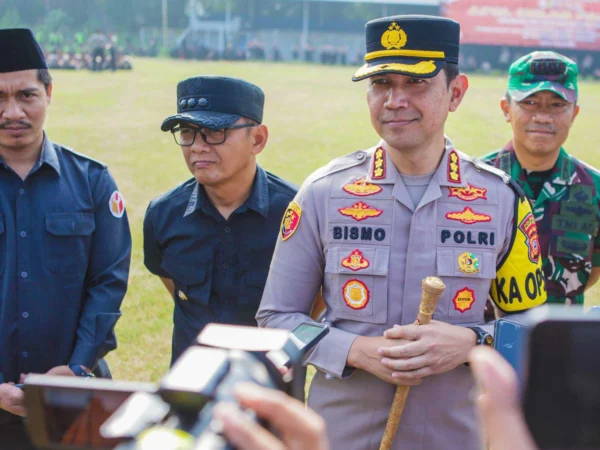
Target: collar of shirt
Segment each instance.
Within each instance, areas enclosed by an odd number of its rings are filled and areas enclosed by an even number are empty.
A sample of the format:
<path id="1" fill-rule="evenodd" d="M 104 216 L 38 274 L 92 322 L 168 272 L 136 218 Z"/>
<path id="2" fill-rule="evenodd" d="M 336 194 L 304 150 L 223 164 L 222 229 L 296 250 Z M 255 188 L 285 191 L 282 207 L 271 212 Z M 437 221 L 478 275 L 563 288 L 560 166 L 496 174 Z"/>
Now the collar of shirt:
<path id="1" fill-rule="evenodd" d="M 258 165 L 250 196 L 246 200 L 236 211 L 236 213 L 242 213 L 249 209 L 253 210 L 266 218 L 268 217 L 269 207 L 269 197 L 268 180 L 265 171 Z M 197 210 L 201 210 L 206 214 L 211 215 L 215 208 L 210 201 L 205 191 L 203 186 L 196 182 L 188 203 L 183 217 L 187 217 Z"/>
<path id="2" fill-rule="evenodd" d="M 576 171 L 573 161 L 566 151 L 561 147 L 559 153 L 558 158 L 549 177 L 549 181 L 553 184 L 562 186 L 566 186 L 578 183 L 581 181 Z M 527 182 L 526 175 L 522 169 L 514 150 L 514 146 L 511 140 L 500 152 L 497 157 L 498 163 L 496 166 L 510 174 L 512 178 L 523 182 Z"/>
<path id="3" fill-rule="evenodd" d="M 60 163 L 55 149 L 52 143 L 44 131 L 44 135 L 40 154 L 30 173 L 34 173 L 44 164 L 46 164 L 53 168 L 57 173 L 60 177 L 61 172 Z M 4 162 L 0 156 L 0 161 L 3 165 L 7 166 Z"/>

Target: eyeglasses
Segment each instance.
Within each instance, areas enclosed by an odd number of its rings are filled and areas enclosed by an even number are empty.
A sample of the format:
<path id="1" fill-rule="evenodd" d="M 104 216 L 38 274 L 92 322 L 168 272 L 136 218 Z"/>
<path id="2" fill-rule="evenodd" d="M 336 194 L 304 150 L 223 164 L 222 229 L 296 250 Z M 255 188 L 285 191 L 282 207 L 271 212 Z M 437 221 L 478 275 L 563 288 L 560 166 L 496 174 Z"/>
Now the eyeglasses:
<path id="1" fill-rule="evenodd" d="M 210 145 L 216 145 L 224 143 L 226 139 L 226 131 L 257 126 L 256 124 L 240 124 L 221 129 L 198 128 L 182 127 L 176 127 L 171 130 L 176 143 L 181 146 L 192 146 L 195 141 L 196 135 L 200 134 L 203 141 Z"/>

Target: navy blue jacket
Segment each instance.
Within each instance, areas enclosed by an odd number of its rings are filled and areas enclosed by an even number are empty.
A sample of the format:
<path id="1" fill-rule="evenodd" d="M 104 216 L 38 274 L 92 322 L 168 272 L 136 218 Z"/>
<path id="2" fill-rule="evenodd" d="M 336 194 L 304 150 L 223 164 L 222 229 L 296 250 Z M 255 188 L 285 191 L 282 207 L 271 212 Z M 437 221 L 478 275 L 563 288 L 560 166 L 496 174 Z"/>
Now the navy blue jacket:
<path id="1" fill-rule="evenodd" d="M 120 316 L 120 306 L 126 292 L 131 250 L 131 236 L 122 198 L 106 166 L 60 145 L 51 143 L 45 136 L 40 157 L 24 181 L 0 159 L 0 372 L 5 382 L 18 382 L 20 373 L 43 373 L 53 367 L 68 364 L 79 364 L 93 368 L 97 360 L 117 347 L 113 327 Z"/>
<path id="2" fill-rule="evenodd" d="M 226 221 L 209 200 L 202 185 L 191 179 L 151 202 L 147 210 L 144 222 L 144 259 L 146 267 L 154 274 L 174 280 L 175 288 L 174 326 L 172 348 L 172 363 L 188 347 L 206 324 L 212 322 L 252 326 L 256 326 L 255 315 L 259 305 L 284 212 L 295 195 L 297 188 L 258 167 L 251 193 L 248 199 Z"/>

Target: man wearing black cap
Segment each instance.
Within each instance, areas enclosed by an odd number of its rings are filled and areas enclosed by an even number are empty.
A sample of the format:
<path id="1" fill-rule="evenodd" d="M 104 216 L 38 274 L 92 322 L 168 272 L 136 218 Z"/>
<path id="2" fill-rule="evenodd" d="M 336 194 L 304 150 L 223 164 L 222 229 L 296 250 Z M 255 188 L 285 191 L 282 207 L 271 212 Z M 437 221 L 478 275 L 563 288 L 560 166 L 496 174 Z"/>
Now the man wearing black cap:
<path id="1" fill-rule="evenodd" d="M 317 368 L 308 399 L 309 405 L 324 417 L 333 449 L 374 449 L 379 447 L 397 385 L 412 385 L 393 443 L 393 449 L 450 450 L 477 450 L 481 448 L 474 405 L 469 393 L 475 387 L 468 367 L 464 365 L 470 350 L 477 344 L 492 344 L 491 327 L 484 328 L 484 308 L 489 292 L 501 311 L 518 313 L 546 301 L 534 223 L 528 201 L 510 186 L 508 177 L 456 150 L 444 133 L 446 117 L 458 108 L 468 87 L 467 77 L 458 72 L 459 24 L 449 19 L 425 16 L 393 16 L 366 23 L 366 64 L 355 73 L 354 81 L 367 79 L 367 99 L 372 125 L 382 139 L 376 146 L 341 157 L 311 175 L 287 210 L 257 318 L 260 326 L 291 329 L 308 319 L 314 298 L 321 288 L 327 307 L 325 319 L 331 332 L 316 346 L 308 361 Z M 419 312 L 423 277 L 438 276 L 445 286 L 429 325 L 413 326 Z M 510 303 L 503 300 L 505 291 L 515 293 Z"/>
<path id="2" fill-rule="evenodd" d="M 179 82 L 177 89 L 177 113 L 164 120 L 161 129 L 172 133 L 176 144 L 181 147 L 184 158 L 193 178 L 151 202 L 144 221 L 144 254 L 146 267 L 161 278 L 175 302 L 172 362 L 192 343 L 199 332 L 208 322 L 215 322 L 256 326 L 254 316 L 259 304 L 284 210 L 297 191 L 293 186 L 262 169 L 256 162 L 256 156 L 266 147 L 269 129 L 262 123 L 264 95 L 260 88 L 241 79 L 213 76 L 200 76 Z"/>
<path id="3" fill-rule="evenodd" d="M 123 199 L 105 165 L 51 142 L 43 130 L 47 109 L 51 101 L 52 83 L 42 52 L 31 31 L 27 29 L 0 30 L 0 448 L 20 449 L 30 447 L 20 416 L 24 416 L 23 392 L 13 384 L 22 382 L 27 373 L 88 376 L 101 357 L 116 347 L 113 328 L 120 315 L 119 308 L 126 291 L 131 247 L 131 240 Z"/>

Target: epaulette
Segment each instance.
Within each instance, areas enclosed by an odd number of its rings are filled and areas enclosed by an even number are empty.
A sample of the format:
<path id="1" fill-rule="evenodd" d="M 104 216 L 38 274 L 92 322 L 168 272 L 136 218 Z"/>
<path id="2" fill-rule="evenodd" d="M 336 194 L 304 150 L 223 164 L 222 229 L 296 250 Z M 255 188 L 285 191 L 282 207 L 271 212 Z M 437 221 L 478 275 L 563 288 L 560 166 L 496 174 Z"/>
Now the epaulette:
<path id="1" fill-rule="evenodd" d="M 472 158 L 471 161 L 474 165 L 478 171 L 484 170 L 485 171 L 493 174 L 501 178 L 503 182 L 511 188 L 519 198 L 524 198 L 525 194 L 523 190 L 516 181 L 505 172 L 476 158 Z"/>
<path id="2" fill-rule="evenodd" d="M 368 150 L 358 150 L 350 154 L 339 157 L 331 161 L 326 165 L 318 169 L 309 176 L 305 182 L 306 183 L 313 183 L 324 177 L 343 170 L 365 163 L 369 158 L 369 151 L 375 149 L 370 149 Z"/>

